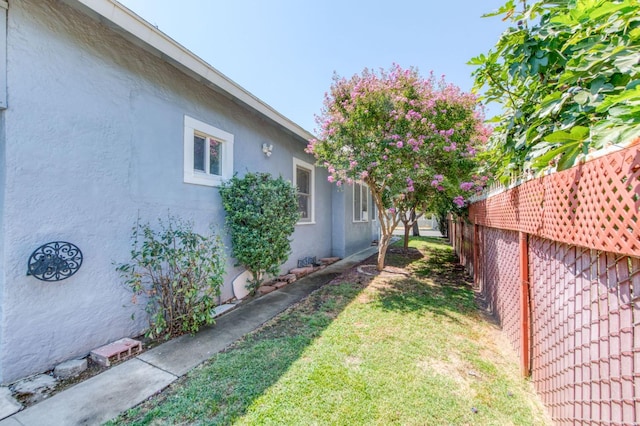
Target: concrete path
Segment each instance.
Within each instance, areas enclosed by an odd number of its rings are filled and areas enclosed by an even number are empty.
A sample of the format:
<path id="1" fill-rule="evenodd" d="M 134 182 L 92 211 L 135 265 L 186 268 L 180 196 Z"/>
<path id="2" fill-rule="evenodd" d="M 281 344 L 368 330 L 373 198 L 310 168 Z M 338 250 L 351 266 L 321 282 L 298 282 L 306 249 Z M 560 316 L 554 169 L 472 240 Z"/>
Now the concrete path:
<path id="1" fill-rule="evenodd" d="M 59 393 L 41 402 L 0 421 L 0 426 L 45 426 L 98 425 L 135 406 L 163 389 L 193 368 L 205 361 L 234 342 L 330 281 L 334 277 L 377 252 L 377 247 L 372 247 L 333 264 L 322 270 L 301 279 L 281 289 L 244 304 L 218 318 L 215 325 L 191 336 L 183 336 L 160 345 L 140 355 Z"/>
<path id="2" fill-rule="evenodd" d="M 440 231 L 429 228 L 421 228 L 419 229 L 420 233 L 420 236 L 425 237 L 431 237 L 442 238 L 443 236 L 441 232 Z M 401 222 L 401 224 L 394 230 L 393 235 L 396 236 L 403 236 L 404 234 L 404 229 Z"/>

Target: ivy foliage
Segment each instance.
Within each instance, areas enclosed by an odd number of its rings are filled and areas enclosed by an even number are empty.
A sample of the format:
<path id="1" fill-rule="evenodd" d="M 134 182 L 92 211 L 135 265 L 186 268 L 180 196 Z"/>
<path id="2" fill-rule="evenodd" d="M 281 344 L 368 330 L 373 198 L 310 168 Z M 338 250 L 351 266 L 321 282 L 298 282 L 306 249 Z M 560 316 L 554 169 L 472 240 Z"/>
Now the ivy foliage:
<path id="1" fill-rule="evenodd" d="M 299 219 L 298 205 L 296 188 L 282 178 L 273 179 L 269 173 L 248 173 L 240 179 L 237 175 L 220 186 L 220 193 L 226 214 L 226 223 L 231 235 L 233 257 L 237 260 L 237 264 L 245 267 L 252 276 L 246 287 L 254 293 L 267 274 L 278 274 L 280 266 L 287 260 L 290 253 L 290 237 L 293 233 L 295 224 Z"/>
<path id="2" fill-rule="evenodd" d="M 539 170 L 552 166 L 560 170 L 573 166 L 591 152 L 613 144 L 627 144 L 640 135 L 640 2 L 636 0 L 545 0 L 534 2 L 510 0 L 497 11 L 484 16 L 501 16 L 513 24 L 488 53 L 479 55 L 469 62 L 477 68 L 474 72 L 476 90 L 484 92 L 484 101 L 501 103 L 503 113 L 496 118 L 497 125 L 489 145 L 497 155 L 496 169 L 504 175 L 528 169 Z"/>
<path id="3" fill-rule="evenodd" d="M 220 237 L 214 233 L 204 236 L 193 231 L 193 224 L 170 215 L 166 221 L 159 220 L 159 228 L 154 228 L 148 223 L 136 223 L 132 231 L 131 262 L 118 265 L 116 269 L 134 294 L 133 301 L 137 303 L 137 297 L 142 296 L 146 301 L 146 310 L 149 315 L 150 327 L 147 333 L 147 337 L 165 339 L 187 333 L 195 333 L 204 325 L 214 324 L 214 319 L 211 312 L 216 305 L 215 297 L 219 295 L 225 271 L 224 246 Z"/>

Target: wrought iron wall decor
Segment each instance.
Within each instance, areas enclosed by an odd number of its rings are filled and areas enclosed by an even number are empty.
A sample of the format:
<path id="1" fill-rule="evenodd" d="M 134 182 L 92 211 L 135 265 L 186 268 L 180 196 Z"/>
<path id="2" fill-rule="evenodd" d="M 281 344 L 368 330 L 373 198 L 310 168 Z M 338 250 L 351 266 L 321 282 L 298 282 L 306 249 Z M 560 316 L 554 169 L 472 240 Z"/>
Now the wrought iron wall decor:
<path id="1" fill-rule="evenodd" d="M 316 257 L 304 257 L 306 258 L 299 259 L 297 263 L 299 269 L 300 268 L 308 266 L 317 266 L 317 264 Z"/>
<path id="2" fill-rule="evenodd" d="M 81 250 L 75 245 L 69 242 L 57 241 L 45 244 L 37 248 L 29 257 L 27 275 L 31 275 L 40 280 L 45 281 L 60 281 L 70 277 L 77 272 L 82 264 L 83 258 Z"/>

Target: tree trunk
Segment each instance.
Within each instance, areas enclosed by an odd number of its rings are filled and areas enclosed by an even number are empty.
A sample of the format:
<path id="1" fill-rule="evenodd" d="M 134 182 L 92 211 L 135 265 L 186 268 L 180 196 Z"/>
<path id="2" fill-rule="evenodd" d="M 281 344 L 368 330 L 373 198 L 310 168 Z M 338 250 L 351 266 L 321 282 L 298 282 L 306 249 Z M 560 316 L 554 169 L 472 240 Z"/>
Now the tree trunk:
<path id="1" fill-rule="evenodd" d="M 405 222 L 403 223 L 404 227 L 404 236 L 403 249 L 406 254 L 408 252 L 409 234 L 412 226 L 409 222 Z"/>
<path id="2" fill-rule="evenodd" d="M 418 222 L 415 211 L 412 211 L 411 218 L 411 219 L 413 222 L 413 236 L 415 237 L 419 237 L 420 235 Z"/>
<path id="3" fill-rule="evenodd" d="M 391 239 L 391 235 L 382 235 L 380 239 L 378 258 L 377 269 L 378 271 L 382 271 L 384 269 L 386 252 L 389 245 Z"/>

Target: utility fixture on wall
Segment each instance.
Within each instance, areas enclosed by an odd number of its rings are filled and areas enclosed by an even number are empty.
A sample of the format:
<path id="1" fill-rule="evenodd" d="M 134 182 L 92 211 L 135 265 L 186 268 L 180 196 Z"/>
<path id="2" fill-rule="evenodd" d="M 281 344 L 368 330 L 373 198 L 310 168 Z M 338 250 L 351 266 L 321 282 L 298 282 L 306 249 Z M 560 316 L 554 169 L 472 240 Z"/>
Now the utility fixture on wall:
<path id="1" fill-rule="evenodd" d="M 268 157 L 270 157 L 272 153 L 273 147 L 273 145 L 271 144 L 263 143 L 262 146 L 262 152 Z"/>

